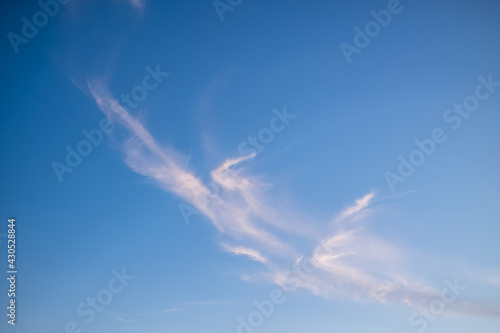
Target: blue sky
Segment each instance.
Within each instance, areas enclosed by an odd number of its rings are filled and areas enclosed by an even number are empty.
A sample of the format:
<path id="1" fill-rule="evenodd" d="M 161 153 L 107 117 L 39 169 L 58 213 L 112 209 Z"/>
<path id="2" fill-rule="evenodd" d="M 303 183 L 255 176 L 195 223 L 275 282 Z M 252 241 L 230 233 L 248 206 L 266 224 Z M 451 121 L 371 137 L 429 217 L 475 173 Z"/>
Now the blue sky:
<path id="1" fill-rule="evenodd" d="M 43 1 L 2 2 L 2 106 L 0 147 L 2 152 L 0 247 L 4 248 L 3 276 L 7 277 L 7 218 L 17 219 L 17 327 L 8 324 L 2 312 L 1 332 L 170 332 L 381 332 L 500 333 L 500 150 L 500 45 L 500 4 L 496 1 L 314 1 L 236 1 L 71 0 L 66 3 Z M 0 282 L 2 304 L 7 304 L 7 280 Z"/>

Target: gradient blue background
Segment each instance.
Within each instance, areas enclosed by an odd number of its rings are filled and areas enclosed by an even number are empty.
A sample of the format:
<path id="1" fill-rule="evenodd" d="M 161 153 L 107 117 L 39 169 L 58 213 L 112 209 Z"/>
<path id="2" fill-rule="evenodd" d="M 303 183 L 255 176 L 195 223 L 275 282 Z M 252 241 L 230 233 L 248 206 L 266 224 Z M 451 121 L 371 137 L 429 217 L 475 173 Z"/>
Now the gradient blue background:
<path id="1" fill-rule="evenodd" d="M 191 223 L 186 225 L 177 207 L 183 200 L 163 191 L 126 167 L 114 141 L 107 138 L 60 184 L 51 167 L 53 160 L 64 162 L 66 145 L 74 146 L 84 138 L 80 131 L 96 128 L 104 114 L 70 80 L 109 75 L 111 92 L 118 96 L 141 82 L 147 66 L 159 65 L 171 75 L 140 104 L 148 128 L 157 140 L 190 155 L 190 166 L 202 177 L 229 156 L 237 156 L 237 145 L 269 123 L 272 109 L 286 107 L 298 117 L 270 143 L 254 162 L 251 169 L 267 178 L 313 217 L 324 221 L 372 188 L 384 195 L 391 195 L 383 174 L 397 168 L 397 155 L 408 155 L 415 147 L 412 140 L 428 137 L 434 128 L 447 126 L 441 118 L 445 110 L 474 92 L 479 74 L 500 80 L 500 5 L 499 1 L 403 1 L 404 10 L 348 65 L 338 43 L 352 43 L 354 26 L 362 26 L 371 19 L 369 12 L 386 8 L 387 1 L 244 1 L 220 21 L 210 1 L 146 1 L 142 14 L 125 1 L 72 1 L 15 55 L 6 36 L 9 31 L 19 33 L 22 15 L 29 17 L 40 9 L 35 1 L 1 2 L 1 90 L 0 147 L 1 154 L 0 232 L 7 233 L 7 218 L 17 218 L 18 248 L 18 326 L 6 325 L 5 310 L 1 310 L 1 332 L 62 332 L 66 321 L 83 322 L 74 312 L 77 305 L 107 285 L 113 268 L 137 276 L 90 325 L 82 324 L 83 332 L 236 332 L 236 318 L 253 311 L 252 301 L 266 298 L 275 285 L 242 281 L 235 273 L 250 268 L 252 264 L 222 252 L 214 242 L 216 231 L 203 216 L 193 216 Z M 479 266 L 499 268 L 500 256 L 500 151 L 500 88 L 456 132 L 447 127 L 448 140 L 403 184 L 397 185 L 397 192 L 416 191 L 390 201 L 397 218 L 379 220 L 375 231 L 432 256 L 450 259 L 446 263 L 418 262 L 422 275 L 431 277 L 438 288 L 444 278 L 453 278 L 453 262 L 471 262 Z M 407 322 L 412 310 L 401 306 L 359 303 L 318 297 L 300 291 L 292 294 L 258 332 L 414 332 Z M 500 318 L 440 318 L 425 332 L 456 333 L 499 333 Z M 113 314 L 149 313 L 188 302 L 215 302 L 210 305 L 195 303 L 178 311 L 147 317 L 137 322 L 120 322 Z M 470 295 L 499 302 L 500 288 L 470 285 Z M 5 238 L 0 238 L 2 277 L 6 270 Z M 0 281 L 0 304 L 6 304 L 7 283 Z M 208 98 L 201 97 L 212 82 Z"/>

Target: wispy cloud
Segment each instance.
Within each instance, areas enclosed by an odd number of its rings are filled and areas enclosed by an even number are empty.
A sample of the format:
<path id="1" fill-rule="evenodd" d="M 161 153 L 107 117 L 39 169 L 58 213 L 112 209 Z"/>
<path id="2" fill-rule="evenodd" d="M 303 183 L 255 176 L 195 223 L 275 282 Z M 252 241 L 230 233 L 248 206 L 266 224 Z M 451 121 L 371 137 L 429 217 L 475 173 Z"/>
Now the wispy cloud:
<path id="1" fill-rule="evenodd" d="M 491 286 L 500 286 L 500 269 L 493 269 L 487 270 L 479 268 L 474 268 L 467 265 L 463 270 L 463 275 L 473 281 L 490 285 Z"/>
<path id="2" fill-rule="evenodd" d="M 292 247 L 282 241 L 265 228 L 270 225 L 282 228 L 285 232 L 289 232 L 284 221 L 284 216 L 266 202 L 263 187 L 267 186 L 257 178 L 245 175 L 241 164 L 251 157 L 241 157 L 227 160 L 211 173 L 212 180 L 226 190 L 219 195 L 215 195 L 187 168 L 188 158 L 168 147 L 161 147 L 138 119 L 131 116 L 105 89 L 102 82 L 94 81 L 89 83 L 89 90 L 99 107 L 110 121 L 120 124 L 129 131 L 130 136 L 122 145 L 127 165 L 136 172 L 153 180 L 160 186 L 166 190 L 174 193 L 192 204 L 207 217 L 222 234 L 244 241 L 250 241 L 277 253 L 293 253 Z"/>
<path id="3" fill-rule="evenodd" d="M 160 310 L 131 314 L 115 313 L 110 311 L 106 311 L 109 313 L 116 319 L 123 322 L 138 322 L 149 319 L 153 317 L 164 315 L 175 312 L 186 310 L 193 307 L 202 306 L 210 306 L 223 305 L 228 304 L 235 301 L 224 300 L 222 301 L 202 301 L 184 302 L 171 307 L 166 307 Z"/>
<path id="4" fill-rule="evenodd" d="M 344 221 L 348 218 L 350 218 L 361 215 L 360 213 L 368 213 L 367 208 L 375 196 L 375 192 L 371 192 L 360 198 L 355 200 L 355 204 L 350 206 L 345 209 L 340 213 L 338 215 L 334 220 L 334 222 L 340 222 Z"/>
<path id="5" fill-rule="evenodd" d="M 360 225 L 369 221 L 373 211 L 370 206 L 376 196 L 373 191 L 356 200 L 354 204 L 341 211 L 333 220 L 337 230 L 329 236 L 320 240 L 310 255 L 303 255 L 298 258 L 291 269 L 275 270 L 271 276 L 272 280 L 286 289 L 302 288 L 309 291 L 313 294 L 327 298 L 351 299 L 362 302 L 401 303 L 415 308 L 428 305 L 430 301 L 441 298 L 440 292 L 420 277 L 411 273 L 405 268 L 409 259 L 404 250 L 377 236 L 365 225 Z M 450 305 L 448 315 L 465 316 L 500 316 L 500 307 L 496 305 L 488 305 L 463 301 Z M 495 274 L 487 274 L 488 281 L 497 282 Z M 354 219 L 358 222 L 355 226 L 351 223 Z M 303 268 L 309 265 L 309 272 Z M 300 270 L 304 271 L 300 274 L 294 273 Z"/>
<path id="6" fill-rule="evenodd" d="M 142 14 L 144 11 L 146 5 L 146 1 L 144 0 L 113 0 L 116 1 L 122 2 L 124 3 L 128 3 L 131 7 L 133 9 Z"/>
<path id="7" fill-rule="evenodd" d="M 349 223 L 356 218 L 359 222 L 369 220 L 371 210 L 370 205 L 375 197 L 375 192 L 370 192 L 340 212 L 333 220 L 336 230 L 329 236 L 320 240 L 309 256 L 311 262 L 315 267 L 314 273 L 310 274 L 298 283 L 296 279 L 282 271 L 275 273 L 274 280 L 285 287 L 294 284 L 310 291 L 314 294 L 326 297 L 352 298 L 357 300 L 398 301 L 411 304 L 415 298 L 426 298 L 434 294 L 433 289 L 416 281 L 420 280 L 406 272 L 404 268 L 406 258 L 401 249 L 374 235 L 363 225 Z M 294 265 L 300 267 L 302 259 Z"/>
<path id="8" fill-rule="evenodd" d="M 263 263 L 267 263 L 269 261 L 261 255 L 259 251 L 247 247 L 239 246 L 232 246 L 224 243 L 220 245 L 222 249 L 227 252 L 236 255 L 241 255 L 249 257 L 252 260 Z"/>
<path id="9" fill-rule="evenodd" d="M 377 210 L 373 208 L 373 202 L 376 197 L 376 192 L 369 192 L 341 211 L 332 219 L 333 232 L 319 240 L 309 253 L 290 241 L 289 235 L 305 239 L 306 243 L 315 241 L 302 222 L 295 217 L 296 209 L 291 208 L 286 214 L 271 199 L 266 190 L 270 185 L 258 177 L 249 175 L 244 166 L 254 156 L 228 158 L 210 173 L 211 179 L 224 190 L 220 193 L 212 193 L 199 177 L 189 170 L 188 158 L 170 147 L 161 146 L 140 121 L 126 112 L 99 81 L 89 82 L 89 89 L 99 107 L 112 122 L 122 125 L 129 132 L 129 138 L 122 143 L 126 163 L 132 170 L 153 180 L 164 189 L 173 193 L 192 204 L 209 219 L 219 232 L 221 237 L 220 243 L 222 250 L 236 255 L 245 256 L 266 266 L 269 271 L 265 273 L 257 273 L 286 288 L 292 285 L 309 291 L 313 294 L 325 297 L 348 298 L 360 301 L 397 302 L 412 306 L 419 306 L 439 295 L 438 291 L 416 275 L 410 273 L 406 268 L 408 257 L 401 248 L 377 236 L 370 230 L 368 223 Z M 290 274 L 291 270 L 284 268 L 283 262 L 294 263 L 295 267 L 303 265 L 307 257 L 314 266 L 314 272 L 299 280 Z M 455 313 L 473 313 L 477 315 L 493 315 L 497 308 L 478 305 L 463 305 L 455 308 Z M 176 306 L 162 311 L 178 311 Z M 244 274 L 245 279 L 252 280 L 250 275 Z"/>
<path id="10" fill-rule="evenodd" d="M 143 10 L 145 6 L 145 1 L 143 0 L 129 0 L 129 1 L 133 8 Z"/>

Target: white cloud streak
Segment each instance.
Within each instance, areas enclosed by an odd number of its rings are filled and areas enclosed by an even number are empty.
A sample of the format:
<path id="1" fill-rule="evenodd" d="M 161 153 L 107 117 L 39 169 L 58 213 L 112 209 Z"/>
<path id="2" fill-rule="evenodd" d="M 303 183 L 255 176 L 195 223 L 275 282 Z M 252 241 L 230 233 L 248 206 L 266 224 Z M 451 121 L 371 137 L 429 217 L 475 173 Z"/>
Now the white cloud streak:
<path id="1" fill-rule="evenodd" d="M 164 315 L 169 313 L 181 311 L 186 310 L 193 307 L 200 306 L 207 306 L 224 305 L 230 303 L 234 301 L 195 301 L 191 302 L 184 302 L 176 305 L 172 307 L 167 307 L 160 310 L 139 313 L 133 314 L 123 314 L 106 311 L 118 320 L 124 322 L 138 322 L 150 319 L 152 317 Z"/>
<path id="2" fill-rule="evenodd" d="M 206 216 L 210 219 L 219 232 L 241 241 L 250 241 L 278 254 L 293 253 L 292 247 L 283 242 L 265 228 L 270 225 L 277 226 L 287 232 L 283 216 L 264 201 L 262 188 L 266 185 L 256 178 L 249 177 L 243 174 L 243 168 L 238 166 L 252 156 L 242 157 L 227 160 L 211 174 L 213 181 L 223 187 L 225 191 L 219 195 L 215 195 L 191 172 L 187 168 L 187 158 L 183 157 L 172 149 L 161 147 L 143 125 L 140 121 L 133 117 L 113 99 L 99 81 L 89 82 L 89 90 L 99 107 L 110 121 L 120 124 L 129 131 L 131 137 L 123 143 L 126 163 L 132 170 L 153 180 L 164 189 L 174 193 L 183 199 L 191 203 Z"/>
<path id="3" fill-rule="evenodd" d="M 249 257 L 251 260 L 259 262 L 264 263 L 264 264 L 268 262 L 268 260 L 260 254 L 260 252 L 251 248 L 246 247 L 242 246 L 233 246 L 226 244 L 222 243 L 224 244 L 221 244 L 221 248 L 226 252 L 236 255 L 241 255 Z"/>
<path id="4" fill-rule="evenodd" d="M 265 189 L 269 186 L 258 178 L 246 175 L 243 165 L 254 156 L 230 158 L 210 173 L 212 181 L 225 190 L 215 195 L 188 168 L 187 158 L 170 148 L 161 147 L 141 122 L 126 112 L 97 80 L 89 84 L 89 89 L 97 104 L 111 122 L 120 124 L 129 131 L 131 137 L 122 144 L 126 163 L 132 170 L 153 180 L 166 191 L 170 191 L 192 204 L 209 219 L 221 234 L 231 241 L 220 241 L 222 250 L 235 255 L 245 256 L 254 261 L 264 264 L 272 272 L 267 276 L 274 282 L 288 289 L 292 285 L 309 291 L 313 294 L 325 297 L 348 298 L 360 301 L 398 302 L 417 307 L 438 295 L 436 290 L 405 270 L 407 259 L 402 250 L 371 233 L 363 223 L 374 214 L 371 206 L 376 195 L 371 192 L 360 198 L 336 215 L 332 221 L 336 231 L 317 242 L 309 255 L 284 240 L 286 234 L 309 237 L 301 234 L 303 225 L 292 217 L 293 213 L 285 214 L 271 204 Z M 286 269 L 278 269 L 277 259 L 295 263 L 295 267 L 303 265 L 308 258 L 315 270 L 305 278 L 298 279 Z M 476 305 L 467 307 L 477 315 L 494 313 L 497 311 Z M 462 306 L 455 313 L 466 312 Z"/>

